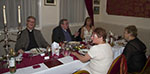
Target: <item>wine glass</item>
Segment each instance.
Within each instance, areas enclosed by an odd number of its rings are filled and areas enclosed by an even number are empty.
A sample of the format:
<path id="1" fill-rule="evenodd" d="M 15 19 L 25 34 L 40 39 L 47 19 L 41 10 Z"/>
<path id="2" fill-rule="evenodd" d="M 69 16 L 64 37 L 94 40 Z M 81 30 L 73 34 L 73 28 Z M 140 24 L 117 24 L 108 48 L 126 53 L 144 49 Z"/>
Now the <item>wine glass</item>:
<path id="1" fill-rule="evenodd" d="M 54 57 L 54 59 L 58 59 L 59 55 L 59 48 L 56 48 L 54 51 L 53 59 Z"/>
<path id="2" fill-rule="evenodd" d="M 71 52 L 70 53 L 69 48 L 66 48 L 64 51 L 63 55 L 65 56 L 69 56 Z"/>

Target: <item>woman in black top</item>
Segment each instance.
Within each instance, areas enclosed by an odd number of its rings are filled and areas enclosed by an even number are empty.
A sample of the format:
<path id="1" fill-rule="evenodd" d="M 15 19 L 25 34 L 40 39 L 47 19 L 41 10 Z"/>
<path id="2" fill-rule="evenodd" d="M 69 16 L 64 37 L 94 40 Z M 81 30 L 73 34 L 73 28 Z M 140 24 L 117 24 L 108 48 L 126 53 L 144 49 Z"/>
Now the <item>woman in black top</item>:
<path id="1" fill-rule="evenodd" d="M 127 60 L 128 72 L 131 73 L 136 72 L 140 72 L 143 68 L 145 64 L 147 59 L 146 58 L 145 54 L 146 50 L 146 47 L 144 43 L 137 38 L 137 28 L 135 26 L 131 25 L 131 26 L 126 27 L 124 31 L 124 38 L 128 41 L 127 45 L 126 45 L 124 50 L 123 53 L 125 56 Z"/>

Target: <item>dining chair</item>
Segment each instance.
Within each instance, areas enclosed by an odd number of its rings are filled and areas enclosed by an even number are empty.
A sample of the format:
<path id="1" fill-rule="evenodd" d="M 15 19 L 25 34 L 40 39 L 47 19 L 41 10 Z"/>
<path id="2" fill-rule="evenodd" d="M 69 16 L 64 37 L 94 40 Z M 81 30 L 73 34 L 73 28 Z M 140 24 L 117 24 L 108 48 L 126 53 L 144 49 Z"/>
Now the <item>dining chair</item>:
<path id="1" fill-rule="evenodd" d="M 107 74 L 127 74 L 127 64 L 125 56 L 123 54 L 119 56 L 112 62 L 112 63 L 109 69 Z"/>
<path id="2" fill-rule="evenodd" d="M 143 69 L 142 70 L 139 74 L 150 74 L 150 55 L 149 55 L 146 63 Z"/>
<path id="3" fill-rule="evenodd" d="M 74 73 L 72 74 L 90 74 L 88 71 L 84 70 L 80 70 L 78 71 L 77 71 Z"/>
<path id="4" fill-rule="evenodd" d="M 128 73 L 129 74 L 150 74 L 150 57 L 149 55 L 146 63 L 142 70 L 140 72 Z"/>
<path id="5" fill-rule="evenodd" d="M 126 58 L 122 53 L 121 57 L 120 70 L 120 74 L 128 74 L 127 71 L 127 62 Z"/>

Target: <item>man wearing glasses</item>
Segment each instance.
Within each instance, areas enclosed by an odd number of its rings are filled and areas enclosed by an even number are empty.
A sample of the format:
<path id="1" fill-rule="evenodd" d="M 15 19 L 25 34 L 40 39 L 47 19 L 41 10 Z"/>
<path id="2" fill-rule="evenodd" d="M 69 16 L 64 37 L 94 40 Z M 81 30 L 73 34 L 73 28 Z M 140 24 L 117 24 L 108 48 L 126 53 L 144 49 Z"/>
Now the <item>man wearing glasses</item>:
<path id="1" fill-rule="evenodd" d="M 69 23 L 67 19 L 61 19 L 59 23 L 59 27 L 58 25 L 57 27 L 53 29 L 52 40 L 52 42 L 59 42 L 57 43 L 61 42 L 66 41 L 68 42 L 74 40 L 76 36 L 77 38 L 78 34 L 79 33 L 75 33 L 75 34 L 73 37 L 69 28 Z"/>
<path id="2" fill-rule="evenodd" d="M 34 29 L 36 21 L 36 18 L 32 16 L 29 16 L 27 19 L 26 29 L 25 29 L 21 32 L 22 33 L 18 35 L 17 40 L 15 47 L 15 50 L 19 53 L 24 53 L 24 51 L 27 51 L 33 48 L 45 48 L 49 46 L 50 45 L 46 42 L 41 33 L 39 30 Z"/>

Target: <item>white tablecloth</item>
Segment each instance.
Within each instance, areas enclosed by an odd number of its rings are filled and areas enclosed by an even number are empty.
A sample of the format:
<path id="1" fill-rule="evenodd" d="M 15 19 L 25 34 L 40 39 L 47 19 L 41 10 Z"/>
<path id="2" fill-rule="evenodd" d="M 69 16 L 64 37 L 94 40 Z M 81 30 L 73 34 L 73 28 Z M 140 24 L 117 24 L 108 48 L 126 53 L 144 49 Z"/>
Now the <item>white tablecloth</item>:
<path id="1" fill-rule="evenodd" d="M 15 74 L 71 74 L 76 71 L 80 69 L 89 63 L 83 63 L 78 60 L 70 60 L 74 58 L 70 57 L 66 57 L 62 59 L 59 60 L 64 64 L 55 67 L 49 68 L 43 63 L 39 64 L 40 66 L 40 68 L 33 69 L 33 67 L 31 66 L 23 68 L 17 69 Z M 120 46 L 116 46 L 112 47 L 112 48 L 114 55 L 114 59 L 120 55 L 122 54 L 124 47 Z M 6 74 L 10 74 L 10 72 L 6 72 L 8 73 L 3 73 Z M 66 61 L 67 60 L 69 61 Z"/>
<path id="2" fill-rule="evenodd" d="M 120 55 L 121 55 L 124 49 L 124 47 L 122 46 L 115 46 L 111 48 L 113 49 L 112 50 L 114 55 L 114 59 L 118 57 Z"/>
<path id="3" fill-rule="evenodd" d="M 67 60 L 68 60 L 70 61 L 66 62 L 66 60 L 65 63 L 61 65 L 55 67 L 49 68 L 43 63 L 39 64 L 41 67 L 39 68 L 33 69 L 33 67 L 31 66 L 23 68 L 17 69 L 15 73 L 13 74 L 71 74 L 76 71 L 83 67 L 84 66 L 88 64 L 89 63 L 83 63 L 78 60 L 72 60 L 72 61 L 68 59 L 70 59 L 70 57 L 69 57 L 65 58 Z M 3 73 L 6 74 L 10 74 L 10 72 L 6 72 L 8 73 Z M 63 61 L 64 59 L 62 60 L 60 61 Z"/>

